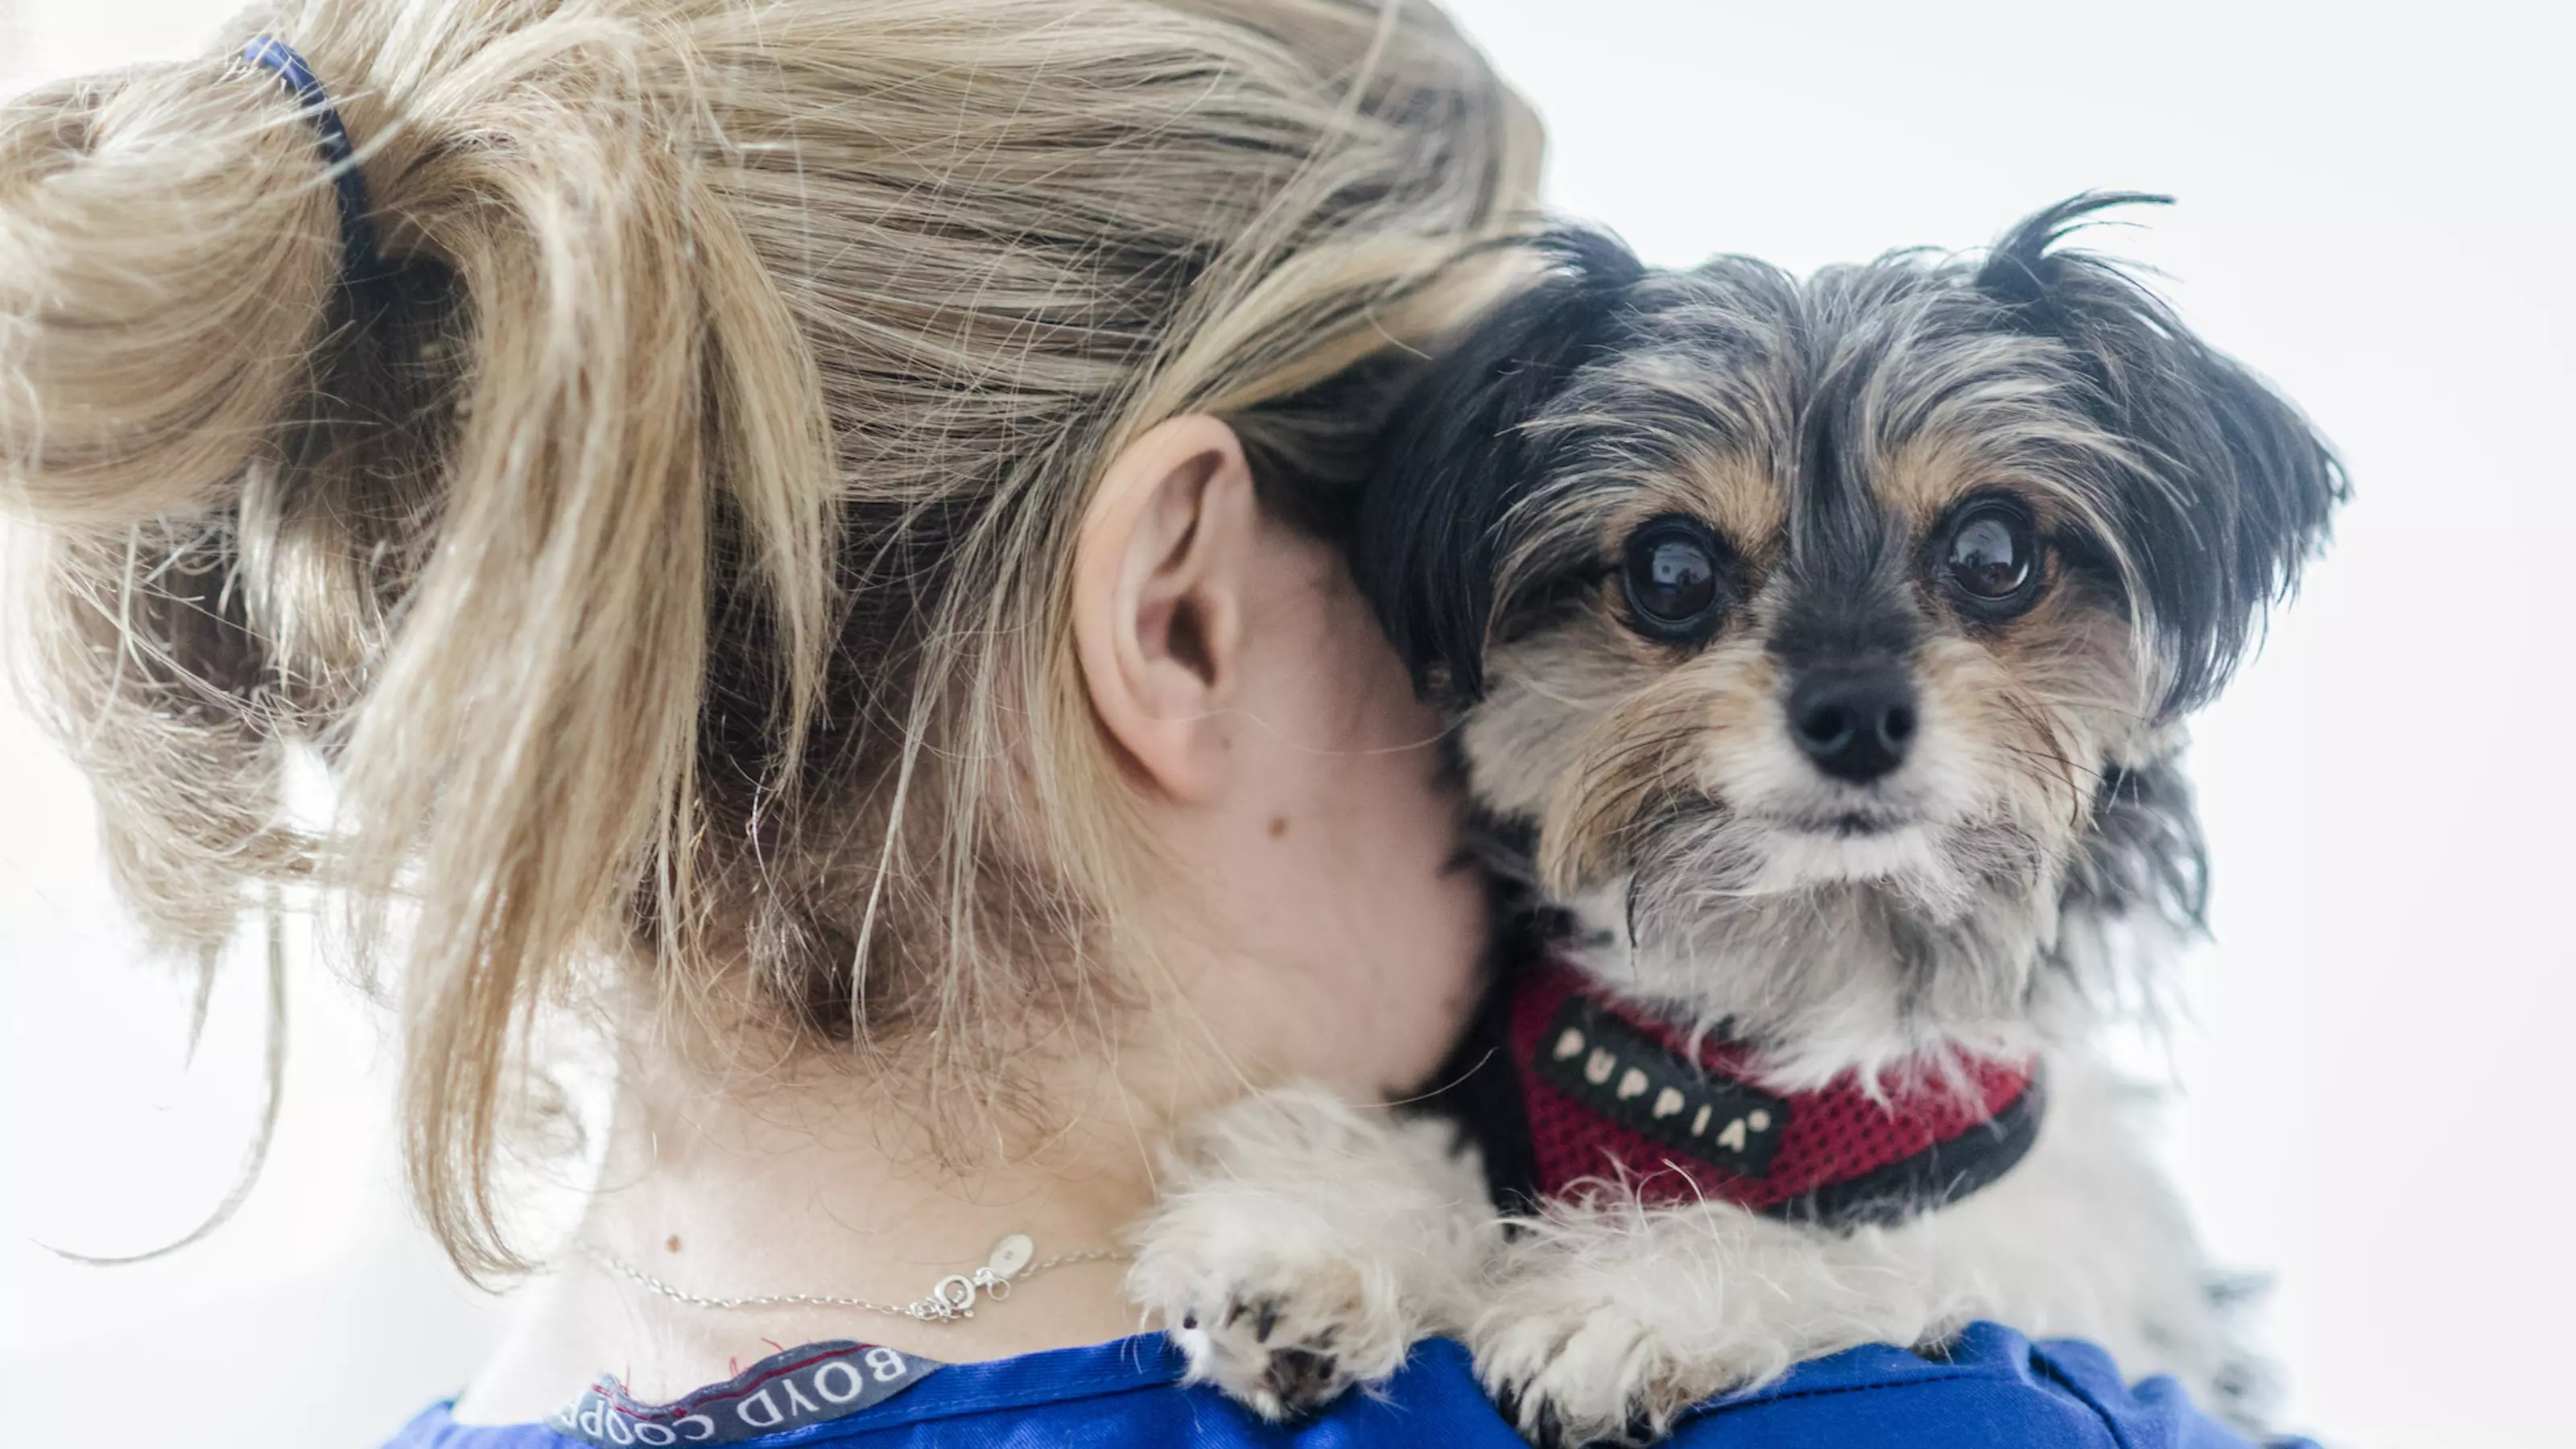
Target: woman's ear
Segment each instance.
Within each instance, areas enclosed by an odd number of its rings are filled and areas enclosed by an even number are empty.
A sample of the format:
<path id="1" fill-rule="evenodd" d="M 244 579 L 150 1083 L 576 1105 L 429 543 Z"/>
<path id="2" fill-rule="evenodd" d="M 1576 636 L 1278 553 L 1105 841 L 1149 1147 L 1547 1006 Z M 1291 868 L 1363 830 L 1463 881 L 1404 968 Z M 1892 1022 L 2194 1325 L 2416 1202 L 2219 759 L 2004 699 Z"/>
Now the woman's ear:
<path id="1" fill-rule="evenodd" d="M 1246 595 L 1251 586 L 1259 519 L 1253 480 L 1240 441 L 1228 425 L 1208 415 L 1189 415 L 1165 421 L 1133 441 L 1111 461 L 1085 514 L 1073 564 L 1073 620 L 1078 659 L 1092 706 L 1106 731 L 1142 778 L 1169 798 L 1194 804 L 1212 798 L 1225 784 L 1227 709 L 1239 691 Z"/>

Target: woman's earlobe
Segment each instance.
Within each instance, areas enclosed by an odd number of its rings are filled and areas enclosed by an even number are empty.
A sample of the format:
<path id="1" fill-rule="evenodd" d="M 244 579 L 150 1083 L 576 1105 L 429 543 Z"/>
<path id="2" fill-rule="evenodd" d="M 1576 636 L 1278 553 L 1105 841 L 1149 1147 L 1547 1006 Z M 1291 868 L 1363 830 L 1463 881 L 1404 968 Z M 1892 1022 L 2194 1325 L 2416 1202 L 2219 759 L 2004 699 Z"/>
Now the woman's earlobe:
<path id="1" fill-rule="evenodd" d="M 1073 615 L 1078 659 L 1089 700 L 1106 733 L 1140 778 L 1174 801 L 1200 802 L 1213 797 L 1225 782 L 1227 709 L 1241 661 L 1245 589 L 1259 525 L 1249 466 L 1233 429 L 1214 417 L 1193 415 L 1166 421 L 1129 444 L 1106 469 L 1086 515 L 1075 555 Z"/>

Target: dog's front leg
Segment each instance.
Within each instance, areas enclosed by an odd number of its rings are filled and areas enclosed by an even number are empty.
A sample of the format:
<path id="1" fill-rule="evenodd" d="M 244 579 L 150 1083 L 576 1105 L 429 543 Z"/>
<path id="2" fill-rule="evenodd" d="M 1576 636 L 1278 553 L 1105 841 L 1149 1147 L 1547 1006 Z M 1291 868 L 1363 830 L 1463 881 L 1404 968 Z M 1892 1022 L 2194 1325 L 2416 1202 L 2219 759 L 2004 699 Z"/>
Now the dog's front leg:
<path id="1" fill-rule="evenodd" d="M 1383 1379 L 1400 1367 L 1410 1344 L 1428 1334 L 1461 1329 L 1499 1231 L 1476 1160 L 1445 1122 L 1400 1119 L 1308 1086 L 1255 1093 L 1194 1123 L 1169 1156 L 1162 1195 L 1136 1234 L 1137 1258 L 1128 1279 L 1131 1297 L 1161 1321 L 1188 1358 L 1190 1381 L 1211 1382 L 1264 1417 L 1275 1421 L 1323 1404 L 1353 1385 Z"/>
<path id="2" fill-rule="evenodd" d="M 1499 1257 L 1498 1280 L 1467 1336 L 1483 1382 L 1526 1438 L 1548 1449 L 1594 1443 L 1651 1443 L 1669 1433 L 1678 1414 L 1705 1399 L 1769 1382 L 1803 1360 L 1871 1341 L 1910 1344 L 1941 1338 L 1966 1320 L 1965 1300 L 1921 1273 L 1905 1243 L 1873 1227 L 1838 1233 L 1767 1219 L 1727 1203 L 1655 1208 L 1607 1194 L 1585 1203 L 1551 1203 Z"/>

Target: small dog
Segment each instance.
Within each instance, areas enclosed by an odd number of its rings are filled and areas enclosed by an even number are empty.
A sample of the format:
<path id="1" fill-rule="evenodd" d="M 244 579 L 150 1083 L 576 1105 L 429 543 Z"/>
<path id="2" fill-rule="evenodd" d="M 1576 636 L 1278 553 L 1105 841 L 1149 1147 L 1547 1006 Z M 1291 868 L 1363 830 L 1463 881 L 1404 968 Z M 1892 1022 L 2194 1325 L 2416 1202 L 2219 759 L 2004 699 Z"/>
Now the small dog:
<path id="1" fill-rule="evenodd" d="M 1460 1333 L 1505 1412 L 1537 1443 L 1656 1439 L 1692 1404 L 1864 1341 L 1935 1347 L 1972 1318 L 2098 1341 L 2131 1373 L 2176 1373 L 2204 1405 L 2252 1423 L 2261 1372 L 2230 1336 L 2225 1301 L 2098 1038 L 2153 985 L 2155 961 L 2200 926 L 2206 862 L 2179 761 L 2181 718 L 2217 692 L 2323 537 L 2346 483 L 2304 418 L 2113 264 L 2060 243 L 2104 207 L 2164 198 L 2088 193 L 2030 217 L 1981 257 L 1900 253 L 1802 281 L 1743 257 L 1661 272 L 1594 232 L 1553 234 L 1543 277 L 1478 324 L 1404 408 L 1360 513 L 1354 570 L 1423 689 L 1455 708 L 1466 775 L 1503 860 L 1561 928 L 1540 959 L 1499 988 L 1445 1095 L 1466 1108 L 1482 1163 L 1439 1117 L 1397 1116 L 1298 1087 L 1252 1096 L 1197 1128 L 1142 1239 L 1131 1287 L 1174 1328 L 1195 1374 L 1276 1418 L 1393 1371 L 1423 1333 Z"/>

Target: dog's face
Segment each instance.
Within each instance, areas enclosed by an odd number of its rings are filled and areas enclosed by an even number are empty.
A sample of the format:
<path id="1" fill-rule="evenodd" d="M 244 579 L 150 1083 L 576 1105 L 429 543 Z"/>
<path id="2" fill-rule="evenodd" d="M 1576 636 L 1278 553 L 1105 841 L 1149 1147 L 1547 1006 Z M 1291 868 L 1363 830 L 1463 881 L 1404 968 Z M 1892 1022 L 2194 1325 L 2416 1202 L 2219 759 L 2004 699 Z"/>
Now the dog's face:
<path id="1" fill-rule="evenodd" d="M 2075 915 L 2116 914 L 2152 897 L 2196 911 L 2196 838 L 2169 769 L 2174 719 L 2216 688 L 2321 531 L 2342 484 L 2329 455 L 2298 416 L 2110 266 L 2051 246 L 2097 199 L 2036 216 L 1977 263 L 1899 256 L 1801 281 L 1742 258 L 1654 274 L 1596 236 L 1560 240 L 1550 277 L 1484 323 L 1411 406 L 1363 513 L 1357 568 L 1420 678 L 1464 709 L 1460 739 L 1480 803 L 1527 844 L 1536 880 L 1587 932 L 1586 959 L 1612 984 L 1760 1034 L 1821 1069 L 2004 1032 L 2021 1022 Z"/>

